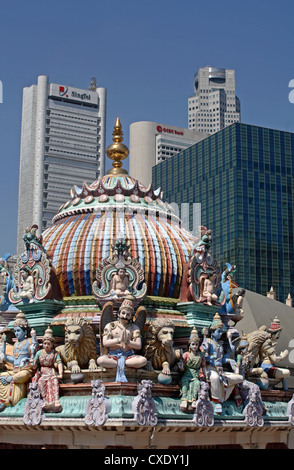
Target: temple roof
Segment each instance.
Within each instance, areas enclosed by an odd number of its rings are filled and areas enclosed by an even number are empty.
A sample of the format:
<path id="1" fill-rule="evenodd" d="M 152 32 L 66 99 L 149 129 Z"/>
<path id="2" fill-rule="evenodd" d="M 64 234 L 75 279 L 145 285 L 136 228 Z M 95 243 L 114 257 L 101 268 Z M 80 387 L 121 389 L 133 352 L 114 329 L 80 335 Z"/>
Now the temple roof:
<path id="1" fill-rule="evenodd" d="M 74 186 L 70 193 L 70 199 L 62 205 L 53 220 L 53 225 L 43 232 L 43 244 L 55 267 L 61 288 L 64 296 L 92 294 L 92 285 L 96 278 L 96 271 L 100 262 L 111 254 L 111 247 L 116 239 L 125 238 L 129 240 L 131 257 L 137 259 L 143 268 L 147 287 L 147 295 L 178 298 L 183 270 L 196 239 L 189 231 L 182 227 L 181 221 L 169 204 L 163 201 L 160 189 L 154 190 L 150 184 L 147 188 L 129 175 L 122 167 L 122 160 L 128 155 L 128 150 L 122 142 L 121 122 L 117 119 L 114 130 L 113 144 L 108 147 L 106 153 L 113 161 L 113 167 L 106 175 L 90 184 L 85 182 L 82 188 Z"/>

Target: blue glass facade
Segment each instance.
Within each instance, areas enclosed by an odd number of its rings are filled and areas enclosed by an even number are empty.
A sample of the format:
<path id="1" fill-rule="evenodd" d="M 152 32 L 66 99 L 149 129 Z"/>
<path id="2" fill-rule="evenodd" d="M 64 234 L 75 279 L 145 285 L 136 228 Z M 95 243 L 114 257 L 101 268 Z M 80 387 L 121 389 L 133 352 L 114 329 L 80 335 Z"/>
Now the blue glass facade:
<path id="1" fill-rule="evenodd" d="M 153 187 L 161 187 L 166 202 L 184 203 L 201 203 L 201 223 L 211 229 L 213 233 L 212 252 L 222 267 L 228 262 L 237 265 L 236 280 L 240 286 L 265 295 L 273 285 L 279 300 L 285 302 L 289 292 L 294 298 L 294 245 L 293 241 L 294 157 L 294 134 L 277 130 L 236 123 L 212 135 L 153 168 Z M 192 204 L 191 204 L 190 223 L 192 228 Z"/>

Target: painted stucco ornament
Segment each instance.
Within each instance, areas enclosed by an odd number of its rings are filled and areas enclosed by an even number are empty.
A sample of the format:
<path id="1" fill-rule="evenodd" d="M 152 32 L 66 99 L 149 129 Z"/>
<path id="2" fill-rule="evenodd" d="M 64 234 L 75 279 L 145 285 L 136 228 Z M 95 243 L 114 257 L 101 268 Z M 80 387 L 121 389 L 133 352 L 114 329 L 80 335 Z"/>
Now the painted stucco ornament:
<path id="1" fill-rule="evenodd" d="M 59 300 L 62 298 L 60 286 L 57 278 L 55 269 L 50 259 L 42 245 L 42 238 L 36 236 L 37 225 L 27 228 L 24 236 L 25 250 L 18 258 L 14 268 L 14 278 L 15 288 L 11 289 L 8 295 L 9 300 L 12 304 L 27 303 L 32 303 L 46 299 L 55 300 Z"/>
<path id="2" fill-rule="evenodd" d="M 245 422 L 250 426 L 255 426 L 262 427 L 264 423 L 264 417 L 263 419 L 264 409 L 261 401 L 260 394 L 260 388 L 256 385 L 249 388 L 248 398 L 248 402 L 245 407 L 243 411 L 245 418 Z"/>
<path id="3" fill-rule="evenodd" d="M 232 340 L 232 344 L 234 344 L 234 354 L 235 360 L 230 360 L 229 364 L 234 371 L 242 375 L 243 379 L 242 383 L 238 384 L 238 388 L 242 402 L 243 407 L 246 407 L 248 405 L 251 398 L 250 397 L 254 396 L 255 401 L 262 410 L 262 414 L 266 414 L 266 408 L 262 400 L 259 386 L 246 378 L 250 376 L 252 369 L 252 362 L 251 357 L 248 353 L 248 349 L 249 345 L 246 334 L 241 335 L 235 334 Z"/>
<path id="4" fill-rule="evenodd" d="M 155 402 L 152 396 L 152 380 L 142 380 L 138 387 L 138 394 L 134 400 L 132 404 L 132 411 L 133 409 L 135 419 L 139 425 L 144 426 L 156 426 L 158 421 L 158 415 L 157 415 Z"/>
<path id="5" fill-rule="evenodd" d="M 143 353 L 148 361 L 147 367 L 150 371 L 153 369 L 159 371 L 158 379 L 159 383 L 166 385 L 170 384 L 172 380 L 171 372 L 174 368 L 178 369 L 176 363 L 181 362 L 182 350 L 174 348 L 174 339 L 173 339 L 175 327 L 173 321 L 167 318 L 158 318 L 150 324 L 146 333 L 143 349 Z"/>
<path id="6" fill-rule="evenodd" d="M 246 336 L 249 344 L 247 354 L 251 359 L 253 367 L 250 375 L 259 377 L 258 385 L 263 389 L 268 388 L 270 379 L 280 380 L 283 384 L 284 391 L 288 389 L 287 380 L 290 374 L 289 369 L 283 368 L 278 366 L 277 363 L 288 356 L 288 350 L 284 350 L 279 354 L 276 353 L 276 345 L 281 333 L 282 329 L 279 319 L 275 317 L 268 329 L 264 324 L 257 330 L 251 332 Z"/>
<path id="7" fill-rule="evenodd" d="M 19 311 L 14 322 L 14 332 L 16 337 L 16 341 L 13 346 L 12 355 L 6 353 L 6 345 L 5 338 L 2 344 L 1 358 L 7 367 L 7 371 L 0 373 L 0 411 L 4 411 L 5 407 L 13 406 L 26 396 L 28 382 L 33 376 L 35 372 L 35 367 L 33 363 L 33 358 L 39 346 L 36 336 L 36 332 L 30 328 L 29 324 L 25 316 L 22 312 Z"/>
<path id="8" fill-rule="evenodd" d="M 137 354 L 142 348 L 142 334 L 146 319 L 146 309 L 142 306 L 135 311 L 133 305 L 134 298 L 131 296 L 127 296 L 122 303 L 117 314 L 117 320 L 114 315 L 112 302 L 108 302 L 103 308 L 100 321 L 100 340 L 102 344 L 102 354 L 97 361 L 98 365 L 107 369 L 116 369 L 116 382 L 128 382 L 125 372 L 125 368 L 128 367 L 138 369 L 146 366 L 147 360 L 144 356 Z"/>
<path id="9" fill-rule="evenodd" d="M 189 302 L 202 303 L 210 306 L 214 305 L 218 305 L 218 294 L 220 290 L 220 276 L 221 270 L 217 263 L 212 257 L 209 251 L 211 246 L 211 231 L 202 226 L 200 229 L 200 239 L 193 247 L 191 251 L 190 258 L 184 268 L 183 277 L 180 294 L 180 302 Z"/>
<path id="10" fill-rule="evenodd" d="M 206 426 L 210 427 L 214 425 L 214 411 L 213 406 L 210 400 L 209 393 L 209 384 L 205 381 L 201 382 L 198 394 L 198 398 L 195 404 L 194 410 L 193 421 L 197 426 Z"/>
<path id="11" fill-rule="evenodd" d="M 221 339 L 226 332 L 226 329 L 219 314 L 216 313 L 209 328 L 209 337 L 204 336 L 204 339 L 202 343 L 201 348 L 205 355 L 205 359 L 207 364 L 207 379 L 210 383 L 210 390 L 212 399 L 215 403 L 215 413 L 222 413 L 222 403 L 228 399 L 236 385 L 240 384 L 243 380 L 243 376 L 235 371 L 236 372 L 224 370 L 224 353 L 223 343 Z"/>
<path id="12" fill-rule="evenodd" d="M 94 281 L 92 288 L 98 303 L 103 306 L 107 302 L 112 300 L 114 307 L 119 306 L 128 295 L 132 295 L 134 305 L 138 305 L 146 295 L 147 286 L 144 280 L 144 271 L 141 265 L 137 259 L 131 257 L 130 252 L 130 247 L 126 238 L 118 238 L 112 246 L 112 255 L 102 260 L 96 271 L 96 281 Z"/>
<path id="13" fill-rule="evenodd" d="M 85 416 L 84 421 L 86 425 L 93 426 L 103 426 L 108 419 L 108 416 L 111 410 L 111 405 L 109 399 L 105 395 L 105 387 L 104 383 L 100 380 L 91 380 L 92 393 L 92 397 L 87 401 L 85 409 Z"/>
<path id="14" fill-rule="evenodd" d="M 24 415 L 23 420 L 26 425 L 35 426 L 39 425 L 45 417 L 43 406 L 43 401 L 39 387 L 37 382 L 35 381 L 29 384 L 29 391 L 27 399 L 24 408 Z"/>
<path id="15" fill-rule="evenodd" d="M 34 225 L 27 227 L 26 226 L 25 232 L 23 236 L 23 240 L 25 245 L 26 251 L 30 250 L 31 249 L 37 250 L 39 249 L 44 252 L 46 251 L 43 246 L 43 242 L 42 235 L 38 236 L 37 233 L 38 229 L 38 225 L 34 224 Z"/>
<path id="16" fill-rule="evenodd" d="M 195 408 L 199 389 L 201 384 L 201 378 L 204 378 L 206 365 L 205 363 L 204 354 L 200 349 L 200 339 L 196 328 L 193 328 L 187 345 L 187 351 L 183 352 L 182 358 L 184 367 L 180 379 L 181 399 L 180 410 L 186 412 L 190 409 L 188 407 Z"/>
<path id="17" fill-rule="evenodd" d="M 294 424 L 294 395 L 289 403 L 286 416 L 284 403 L 262 404 L 262 396 L 271 397 L 276 395 L 267 392 L 262 394 L 253 379 L 265 378 L 269 384 L 271 375 L 276 379 L 286 380 L 287 372 L 275 363 L 287 356 L 288 350 L 276 355 L 275 344 L 281 330 L 278 318 L 274 319 L 270 327 L 239 337 L 235 324 L 242 319 L 244 294 L 242 289 L 233 295 L 235 267 L 228 264 L 223 274 L 210 253 L 212 240 L 211 231 L 202 225 L 198 242 L 183 229 L 179 220 L 161 199 L 160 191 L 144 187 L 121 169 L 121 155 L 127 157 L 125 147 L 120 145 L 122 140 L 120 121 L 116 123 L 114 145 L 108 149 L 115 162 L 113 170 L 90 186 L 85 182 L 82 189 L 74 188 L 71 201 L 62 206 L 54 221 L 55 226 L 42 233 L 47 246 L 44 250 L 42 236 L 37 236 L 37 225 L 26 228 L 24 237 L 25 251 L 18 259 L 15 268 L 15 286 L 11 285 L 8 299 L 15 306 L 47 324 L 53 303 L 48 301 L 66 297 L 65 309 L 53 318 L 52 328 L 57 330 L 59 345 L 55 351 L 51 328 L 46 329 L 41 351 L 34 331 L 30 331 L 28 323 L 20 311 L 14 323 L 15 345 L 9 344 L 7 328 L 2 330 L 0 346 L 0 360 L 4 372 L 0 373 L 0 411 L 5 409 L 0 418 L 5 443 L 5 430 L 18 426 L 20 416 L 26 426 L 37 426 L 41 434 L 48 426 L 69 432 L 80 427 L 81 417 L 89 432 L 95 432 L 91 427 L 107 426 L 102 432 L 111 431 L 120 440 L 119 434 L 128 435 L 128 426 L 142 427 L 142 436 L 152 426 L 154 432 L 159 419 L 171 431 L 170 436 L 178 434 L 180 446 L 186 437 L 178 430 L 193 426 L 211 428 L 217 419 L 218 430 L 236 425 L 252 436 L 247 427 L 261 427 L 265 421 L 267 430 L 277 425 L 278 408 L 283 425 Z M 92 305 L 92 293 L 102 308 L 99 327 L 101 356 L 97 357 L 97 343 L 94 327 L 99 315 Z M 186 337 L 192 311 L 193 327 L 185 353 L 174 344 Z M 76 383 L 67 383 L 68 371 L 73 375 L 84 375 L 89 381 L 81 386 Z M 5 256 L 0 262 L 0 271 L 10 280 Z M 67 370 L 65 383 L 57 390 L 62 374 L 61 360 Z M 62 402 L 62 415 L 47 417 L 44 413 L 61 411 Z M 64 345 L 60 325 L 70 316 L 65 325 Z M 57 278 L 48 253 L 52 255 L 58 274 Z M 104 444 L 97 432 L 97 447 Z M 181 306 L 177 312 L 178 305 L 185 302 L 198 305 Z M 148 291 L 148 295 L 145 307 L 140 304 Z M 57 440 L 69 440 L 59 432 Z M 243 400 L 237 404 L 235 390 Z M 17 429 L 14 441 L 19 438 L 21 430 Z M 145 370 L 130 373 L 129 368 Z M 147 307 L 149 324 L 146 329 Z M 203 320 L 205 309 L 209 315 Z M 218 309 L 211 323 L 209 319 Z M 5 408 L 16 405 L 14 410 Z M 92 316 L 93 322 L 85 321 Z M 108 389 L 112 397 L 106 396 Z M 59 401 L 59 390 L 63 395 Z"/>
<path id="18" fill-rule="evenodd" d="M 63 411 L 59 398 L 59 382 L 63 377 L 63 366 L 61 358 L 59 354 L 55 349 L 55 340 L 53 336 L 53 331 L 49 328 L 47 328 L 43 337 L 43 348 L 38 351 L 37 352 L 34 358 L 34 363 L 37 368 L 39 377 L 38 380 L 38 384 L 43 401 L 43 410 L 46 412 L 55 413 Z"/>
<path id="19" fill-rule="evenodd" d="M 9 266 L 8 261 L 11 256 L 10 252 L 5 254 L 0 260 L 0 274 L 4 279 L 3 293 L 4 295 L 0 297 L 0 311 L 4 311 L 17 310 L 15 306 L 11 302 L 9 299 L 9 294 L 10 290 L 16 291 L 16 285 L 15 287 L 13 272 Z"/>
<path id="20" fill-rule="evenodd" d="M 57 347 L 56 350 L 60 355 L 64 365 L 68 369 L 74 374 L 79 374 L 82 369 L 96 370 L 98 368 L 96 362 L 97 358 L 96 345 L 96 338 L 93 330 L 90 324 L 85 319 L 78 317 L 73 317 L 67 319 L 65 326 L 65 338 L 64 336 L 65 343 Z"/>
<path id="21" fill-rule="evenodd" d="M 287 408 L 287 412 L 288 420 L 293 427 L 294 425 L 294 394 L 293 394 L 291 399 L 288 403 Z"/>
<path id="22" fill-rule="evenodd" d="M 236 293 L 232 293 L 233 288 L 237 286 L 233 279 L 236 271 L 236 266 L 226 262 L 226 269 L 222 272 L 221 279 L 221 291 L 219 297 L 219 301 L 221 304 L 221 308 L 217 311 L 220 315 L 225 326 L 228 326 L 230 321 L 235 324 L 242 320 L 244 314 L 243 307 L 243 303 L 244 297 L 246 292 L 245 289 L 241 289 Z"/>

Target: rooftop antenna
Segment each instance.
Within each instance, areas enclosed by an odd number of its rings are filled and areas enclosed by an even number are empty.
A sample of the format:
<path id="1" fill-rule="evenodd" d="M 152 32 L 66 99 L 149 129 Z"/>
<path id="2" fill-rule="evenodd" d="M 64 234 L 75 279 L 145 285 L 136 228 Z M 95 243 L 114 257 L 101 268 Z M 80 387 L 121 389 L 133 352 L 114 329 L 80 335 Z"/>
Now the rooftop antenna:
<path id="1" fill-rule="evenodd" d="M 96 91 L 97 85 L 97 81 L 95 77 L 92 77 L 90 83 L 89 90 Z"/>

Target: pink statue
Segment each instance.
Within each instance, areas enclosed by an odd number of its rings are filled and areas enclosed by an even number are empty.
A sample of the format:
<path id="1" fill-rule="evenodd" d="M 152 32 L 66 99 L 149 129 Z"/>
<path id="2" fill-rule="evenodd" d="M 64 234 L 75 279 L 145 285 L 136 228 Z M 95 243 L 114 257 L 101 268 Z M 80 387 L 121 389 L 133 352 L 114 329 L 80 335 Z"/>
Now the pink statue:
<path id="1" fill-rule="evenodd" d="M 63 376 L 63 366 L 61 358 L 58 352 L 54 348 L 54 341 L 52 329 L 47 328 L 44 335 L 43 342 L 43 349 L 39 350 L 35 356 L 34 361 L 40 372 L 40 376 L 38 383 L 41 395 L 43 399 L 43 408 L 44 412 L 52 412 L 54 413 L 62 411 L 62 408 L 59 399 L 59 381 Z"/>

